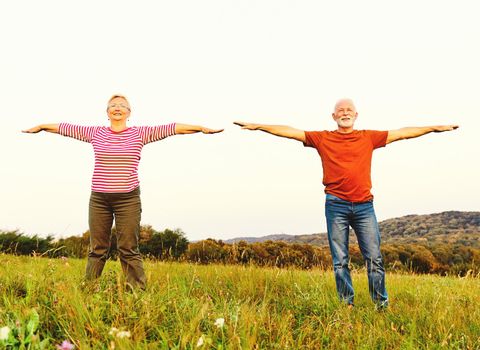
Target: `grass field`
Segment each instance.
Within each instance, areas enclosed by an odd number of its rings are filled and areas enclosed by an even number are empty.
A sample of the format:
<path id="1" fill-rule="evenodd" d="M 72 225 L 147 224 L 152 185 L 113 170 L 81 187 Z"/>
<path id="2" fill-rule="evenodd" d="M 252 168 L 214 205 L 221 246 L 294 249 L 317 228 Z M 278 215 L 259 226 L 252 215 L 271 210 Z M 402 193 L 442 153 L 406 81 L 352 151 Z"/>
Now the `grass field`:
<path id="1" fill-rule="evenodd" d="M 203 266 L 179 263 L 145 262 L 148 279 L 147 291 L 130 292 L 123 287 L 121 270 L 118 262 L 108 262 L 102 278 L 94 285 L 82 284 L 85 261 L 53 259 L 0 255 L 0 340 L 0 348 L 15 344 L 12 348 L 53 349 L 66 340 L 79 349 L 480 349 L 480 278 L 463 278 L 405 274 L 387 274 L 387 283 L 391 304 L 387 311 L 376 311 L 369 297 L 365 271 L 353 272 L 353 279 L 356 290 L 356 307 L 351 311 L 337 301 L 332 271 L 306 271 L 283 269 L 217 265 Z M 64 350 L 71 346 L 64 343 Z"/>

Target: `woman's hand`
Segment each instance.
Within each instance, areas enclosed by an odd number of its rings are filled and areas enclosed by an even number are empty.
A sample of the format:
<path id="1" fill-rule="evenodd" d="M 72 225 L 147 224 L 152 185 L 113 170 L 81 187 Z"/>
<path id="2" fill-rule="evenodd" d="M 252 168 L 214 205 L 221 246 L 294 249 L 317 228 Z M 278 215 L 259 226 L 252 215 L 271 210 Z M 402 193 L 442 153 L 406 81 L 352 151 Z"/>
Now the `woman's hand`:
<path id="1" fill-rule="evenodd" d="M 201 132 L 205 134 L 213 134 L 222 132 L 225 129 L 212 129 L 204 127 L 202 127 Z"/>
<path id="2" fill-rule="evenodd" d="M 225 129 L 211 129 L 203 126 L 195 125 L 184 124 L 176 123 L 175 126 L 175 134 L 191 134 L 201 132 L 205 134 L 212 134 L 221 132 Z"/>
<path id="3" fill-rule="evenodd" d="M 39 125 L 34 127 L 33 127 L 29 129 L 23 130 L 21 131 L 24 133 L 37 133 L 43 130 L 43 128 Z"/>
<path id="4" fill-rule="evenodd" d="M 59 131 L 59 124 L 40 124 L 40 125 L 33 127 L 29 129 L 24 130 L 21 132 L 28 133 L 37 133 L 41 131 L 46 131 L 52 133 L 58 133 Z"/>

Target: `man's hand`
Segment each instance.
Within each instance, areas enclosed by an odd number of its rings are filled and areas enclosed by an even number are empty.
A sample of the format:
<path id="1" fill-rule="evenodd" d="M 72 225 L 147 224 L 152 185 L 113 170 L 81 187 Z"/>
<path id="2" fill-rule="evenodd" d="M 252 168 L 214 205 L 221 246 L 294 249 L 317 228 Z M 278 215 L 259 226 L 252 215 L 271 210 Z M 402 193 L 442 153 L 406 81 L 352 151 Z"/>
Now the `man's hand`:
<path id="1" fill-rule="evenodd" d="M 241 126 L 242 129 L 251 130 L 257 130 L 259 128 L 259 124 L 248 123 L 239 121 L 235 121 L 234 124 L 240 126 Z"/>
<path id="2" fill-rule="evenodd" d="M 427 134 L 431 132 L 436 132 L 436 133 L 455 130 L 460 126 L 457 125 L 440 125 L 436 126 L 416 127 L 409 127 L 403 128 L 396 130 L 392 130 L 388 131 L 388 134 L 386 144 L 400 140 L 415 138 Z"/>
<path id="3" fill-rule="evenodd" d="M 438 132 L 451 131 L 456 129 L 460 126 L 456 125 L 443 125 L 439 126 L 435 126 L 434 132 Z"/>
<path id="4" fill-rule="evenodd" d="M 305 142 L 305 132 L 302 130 L 296 129 L 292 127 L 288 126 L 280 125 L 276 125 L 258 124 L 235 121 L 234 124 L 239 126 L 243 129 L 248 130 L 258 130 L 266 132 L 271 134 L 277 136 L 293 139 L 301 142 Z"/>

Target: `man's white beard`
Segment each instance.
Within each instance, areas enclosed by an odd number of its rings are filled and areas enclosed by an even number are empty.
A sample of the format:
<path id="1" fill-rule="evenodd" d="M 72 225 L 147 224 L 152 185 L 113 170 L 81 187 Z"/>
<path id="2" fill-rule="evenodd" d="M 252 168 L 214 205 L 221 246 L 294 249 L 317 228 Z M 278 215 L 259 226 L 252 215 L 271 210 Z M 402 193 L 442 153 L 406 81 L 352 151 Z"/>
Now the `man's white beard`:
<path id="1" fill-rule="evenodd" d="M 338 126 L 345 128 L 348 128 L 353 127 L 354 123 L 354 118 L 350 118 L 343 120 L 341 119 L 343 118 L 338 118 L 337 121 Z"/>

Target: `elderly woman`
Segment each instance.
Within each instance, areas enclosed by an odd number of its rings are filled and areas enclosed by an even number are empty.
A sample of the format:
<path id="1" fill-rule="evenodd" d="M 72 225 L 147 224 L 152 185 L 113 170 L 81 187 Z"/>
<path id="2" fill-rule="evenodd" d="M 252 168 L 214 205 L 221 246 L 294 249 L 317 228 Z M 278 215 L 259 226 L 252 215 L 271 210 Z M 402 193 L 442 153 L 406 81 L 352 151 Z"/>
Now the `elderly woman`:
<path id="1" fill-rule="evenodd" d="M 140 191 L 137 171 L 143 146 L 149 143 L 161 140 L 171 135 L 196 133 L 213 134 L 224 130 L 215 130 L 199 126 L 174 123 L 160 126 L 136 126 L 128 127 L 127 123 L 131 110 L 128 100 L 123 95 L 114 95 L 108 102 L 107 112 L 110 122 L 110 127 L 100 126 L 81 126 L 64 123 L 56 124 L 42 124 L 24 131 L 26 133 L 37 133 L 41 131 L 46 131 L 78 139 L 92 144 L 95 156 L 95 162 L 89 207 L 90 248 L 86 270 L 86 279 L 94 279 L 100 276 L 104 267 L 110 245 L 110 236 L 114 218 L 117 234 L 117 245 L 122 268 L 126 276 L 127 282 L 136 287 L 145 288 L 146 279 L 140 254 L 138 248 L 138 242 L 141 213 Z"/>

